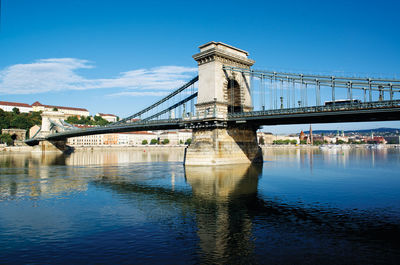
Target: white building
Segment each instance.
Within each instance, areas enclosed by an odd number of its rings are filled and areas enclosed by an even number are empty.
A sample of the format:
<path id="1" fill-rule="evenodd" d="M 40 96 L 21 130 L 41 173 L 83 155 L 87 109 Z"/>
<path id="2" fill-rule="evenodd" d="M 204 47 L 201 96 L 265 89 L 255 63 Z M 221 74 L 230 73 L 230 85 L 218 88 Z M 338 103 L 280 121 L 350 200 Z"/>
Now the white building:
<path id="1" fill-rule="evenodd" d="M 262 137 L 264 140 L 264 144 L 273 144 L 273 142 L 279 140 L 283 140 L 296 141 L 296 143 L 300 143 L 299 138 L 298 136 L 294 136 L 288 135 L 289 136 L 283 135 L 275 135 L 269 132 L 257 132 L 257 137 L 260 144 L 260 138 Z"/>
<path id="2" fill-rule="evenodd" d="M 192 138 L 192 131 L 190 130 L 180 130 L 176 131 L 163 131 L 159 133 L 159 137 L 160 141 L 161 142 L 166 139 L 170 140 L 169 141 L 169 144 L 173 145 L 184 144 L 187 140 Z"/>
<path id="3" fill-rule="evenodd" d="M 128 145 L 141 145 L 144 140 L 146 140 L 149 145 L 152 139 L 157 139 L 157 135 L 154 133 L 150 131 L 139 131 L 137 132 L 130 132 L 118 134 L 120 135 L 122 139 L 128 139 Z M 120 141 L 123 142 L 124 140 Z"/>
<path id="4" fill-rule="evenodd" d="M 78 137 L 68 138 L 67 143 L 68 145 L 75 146 L 100 146 L 104 144 L 103 137 L 102 133 L 98 135 L 94 135 L 82 136 Z"/>
<path id="5" fill-rule="evenodd" d="M 0 109 L 2 109 L 7 112 L 12 112 L 14 108 L 20 109 L 19 110 L 19 112 L 22 113 L 28 113 L 32 111 L 34 111 L 32 106 L 28 104 L 22 103 L 12 102 L 0 101 Z"/>
<path id="6" fill-rule="evenodd" d="M 83 108 L 67 107 L 62 106 L 44 105 L 37 101 L 36 102 L 32 104 L 33 111 L 53 111 L 51 110 L 56 109 L 60 112 L 64 113 L 66 116 L 67 117 L 73 116 L 82 117 L 80 116 L 86 117 L 90 115 L 88 110 Z"/>
<path id="7" fill-rule="evenodd" d="M 110 114 L 98 113 L 94 116 L 99 116 L 106 120 L 110 122 L 116 122 L 118 117 L 116 115 Z"/>
<path id="8" fill-rule="evenodd" d="M 146 140 L 149 145 L 152 139 L 157 139 L 157 135 L 155 133 L 147 131 L 140 132 L 115 133 L 83 136 L 70 138 L 69 137 L 67 144 L 73 146 L 103 146 L 118 145 L 131 146 L 138 145 L 142 145 L 143 140 Z M 86 127 L 90 127 L 88 126 L 78 126 L 81 128 Z"/>

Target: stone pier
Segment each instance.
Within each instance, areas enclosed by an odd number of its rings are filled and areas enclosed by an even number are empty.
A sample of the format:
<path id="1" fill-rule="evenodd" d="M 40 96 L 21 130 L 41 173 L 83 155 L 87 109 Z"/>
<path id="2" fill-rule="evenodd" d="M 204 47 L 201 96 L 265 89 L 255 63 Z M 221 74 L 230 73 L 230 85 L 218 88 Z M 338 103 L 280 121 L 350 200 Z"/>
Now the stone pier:
<path id="1" fill-rule="evenodd" d="M 230 66 L 250 69 L 254 62 L 253 60 L 247 58 L 248 53 L 242 50 L 220 42 L 210 42 L 200 46 L 200 52 L 192 57 L 198 62 L 199 70 L 199 78 L 198 97 L 196 107 L 199 117 L 209 117 L 210 112 L 214 114 L 212 117 L 208 118 L 207 124 L 216 124 L 216 126 L 205 126 L 201 128 L 193 128 L 193 137 L 192 144 L 185 150 L 185 165 L 218 165 L 261 162 L 263 161 L 261 149 L 258 145 L 256 133 L 258 128 L 250 127 L 243 125 L 228 125 L 227 120 L 228 113 L 239 112 L 246 112 L 252 110 L 252 105 L 250 91 L 250 81 L 248 76 L 243 75 L 233 72 L 224 70 L 222 66 Z"/>
<path id="2" fill-rule="evenodd" d="M 40 141 L 38 147 L 36 147 L 36 151 L 47 152 L 55 152 L 62 153 L 69 150 L 71 148 L 65 143 L 68 141 L 64 140 L 54 141 L 50 141 L 44 140 L 46 141 Z"/>
<path id="3" fill-rule="evenodd" d="M 218 165 L 235 164 L 259 162 L 263 162 L 261 148 L 258 146 L 256 134 L 256 130 L 252 128 L 242 128 L 239 127 L 235 128 L 196 129 L 193 130 L 193 140 L 191 145 L 186 149 L 185 160 L 185 165 Z"/>

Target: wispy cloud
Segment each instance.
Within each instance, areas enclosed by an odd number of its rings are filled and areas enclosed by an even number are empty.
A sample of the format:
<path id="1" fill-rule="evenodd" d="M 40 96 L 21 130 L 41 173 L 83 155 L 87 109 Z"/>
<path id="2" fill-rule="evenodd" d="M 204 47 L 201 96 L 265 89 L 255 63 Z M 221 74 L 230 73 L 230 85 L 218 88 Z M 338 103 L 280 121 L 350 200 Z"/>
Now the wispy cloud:
<path id="1" fill-rule="evenodd" d="M 10 66 L 0 71 L 0 94 L 31 94 L 72 90 L 103 89 L 112 88 L 121 89 L 121 92 L 113 93 L 112 96 L 132 96 L 165 95 L 168 91 L 177 87 L 183 84 L 194 75 L 198 68 L 194 68 L 175 66 L 162 66 L 149 69 L 140 69 L 123 72 L 112 78 L 89 79 L 76 72 L 81 69 L 89 69 L 95 67 L 89 61 L 75 58 L 52 58 L 50 59 L 43 59 L 27 64 L 18 64 Z"/>

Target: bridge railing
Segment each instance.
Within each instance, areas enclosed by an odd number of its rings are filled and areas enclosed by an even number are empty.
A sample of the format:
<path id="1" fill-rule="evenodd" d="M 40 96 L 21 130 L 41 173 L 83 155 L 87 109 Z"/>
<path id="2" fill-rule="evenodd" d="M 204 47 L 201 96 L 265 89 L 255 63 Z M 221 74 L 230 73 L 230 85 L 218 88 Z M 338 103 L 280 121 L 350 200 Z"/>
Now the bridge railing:
<path id="1" fill-rule="evenodd" d="M 229 113 L 227 118 L 236 118 L 262 116 L 272 116 L 294 114 L 308 113 L 325 112 L 341 111 L 362 110 L 368 110 L 394 108 L 400 108 L 400 100 L 394 100 L 390 101 L 382 101 L 362 103 L 342 104 L 338 105 L 322 106 L 301 107 L 295 108 L 287 108 L 274 110 L 254 111 L 249 112 Z"/>

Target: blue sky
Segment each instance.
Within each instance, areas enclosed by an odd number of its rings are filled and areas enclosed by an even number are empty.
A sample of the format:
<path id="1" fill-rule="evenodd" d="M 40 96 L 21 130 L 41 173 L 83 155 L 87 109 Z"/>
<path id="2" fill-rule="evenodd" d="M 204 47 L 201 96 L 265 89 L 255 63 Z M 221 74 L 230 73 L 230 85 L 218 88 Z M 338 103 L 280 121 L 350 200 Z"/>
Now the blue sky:
<path id="1" fill-rule="evenodd" d="M 224 42 L 251 52 L 249 57 L 256 61 L 255 69 L 344 73 L 363 75 L 400 77 L 400 21 L 398 17 L 399 1 L 188 1 L 56 0 L 1 0 L 0 63 L 0 100 L 32 103 L 37 100 L 44 104 L 81 107 L 87 108 L 93 115 L 98 112 L 113 113 L 124 117 L 141 109 L 184 82 L 196 75 L 196 64 L 192 57 L 198 50 L 198 46 L 211 40 Z M 357 128 L 373 128 L 387 126 L 400 128 L 400 122 L 368 123 L 315 125 L 314 128 L 350 129 Z M 296 132 L 300 129 L 308 129 L 309 125 L 275 126 L 265 129 L 275 132 Z"/>

